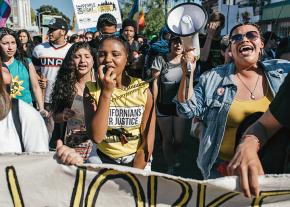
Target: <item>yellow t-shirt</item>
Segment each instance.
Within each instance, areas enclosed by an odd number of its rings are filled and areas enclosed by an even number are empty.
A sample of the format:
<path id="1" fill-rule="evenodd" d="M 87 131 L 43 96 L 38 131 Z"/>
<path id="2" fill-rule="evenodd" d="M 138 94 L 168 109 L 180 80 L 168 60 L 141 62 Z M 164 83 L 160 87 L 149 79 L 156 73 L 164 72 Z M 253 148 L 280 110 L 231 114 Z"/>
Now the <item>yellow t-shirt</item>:
<path id="1" fill-rule="evenodd" d="M 240 124 L 245 118 L 251 114 L 259 111 L 260 112 L 265 112 L 268 108 L 272 100 L 272 95 L 268 95 L 258 100 L 244 100 L 246 101 L 240 100 L 234 99 L 234 100 L 230 108 L 228 116 L 224 135 L 220 150 L 219 157 L 224 160 L 228 161 L 232 159 L 234 154 L 235 141 L 236 137 L 236 132 Z"/>
<path id="2" fill-rule="evenodd" d="M 108 122 L 108 128 L 107 133 L 105 139 L 101 143 L 97 144 L 97 148 L 103 153 L 112 158 L 117 158 L 132 154 L 136 152 L 141 142 L 141 128 L 140 128 L 145 107 L 147 100 L 147 93 L 146 91 L 149 85 L 140 79 L 132 77 L 130 77 L 131 82 L 127 88 L 121 89 L 115 88 L 111 98 Z M 101 88 L 99 82 L 95 83 L 91 82 L 87 82 L 86 85 L 90 92 L 98 104 L 99 97 L 101 92 Z M 116 129 L 123 133 L 127 134 L 127 138 L 128 142 L 124 144 L 121 143 L 120 138 L 116 133 Z"/>

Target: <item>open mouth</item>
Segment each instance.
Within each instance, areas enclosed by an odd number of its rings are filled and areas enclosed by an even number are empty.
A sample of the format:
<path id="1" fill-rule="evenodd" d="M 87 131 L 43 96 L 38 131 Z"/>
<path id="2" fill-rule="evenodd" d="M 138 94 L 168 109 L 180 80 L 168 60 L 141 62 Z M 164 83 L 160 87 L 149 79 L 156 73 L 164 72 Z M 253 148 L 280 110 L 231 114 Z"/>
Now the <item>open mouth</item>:
<path id="1" fill-rule="evenodd" d="M 85 65 L 79 65 L 79 67 L 77 68 L 82 69 L 86 69 L 88 67 Z"/>
<path id="2" fill-rule="evenodd" d="M 253 46 L 247 45 L 243 45 L 245 46 L 241 46 L 239 49 L 239 52 L 242 54 L 248 54 L 253 52 L 254 48 Z"/>

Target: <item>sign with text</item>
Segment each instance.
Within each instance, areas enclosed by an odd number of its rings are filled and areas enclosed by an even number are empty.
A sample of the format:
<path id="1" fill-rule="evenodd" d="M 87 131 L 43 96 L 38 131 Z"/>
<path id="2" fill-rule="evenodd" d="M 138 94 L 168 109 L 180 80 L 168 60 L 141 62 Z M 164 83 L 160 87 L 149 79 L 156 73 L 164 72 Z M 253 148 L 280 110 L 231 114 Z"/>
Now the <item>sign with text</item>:
<path id="1" fill-rule="evenodd" d="M 122 22 L 120 10 L 119 5 L 117 0 L 97 0 L 99 1 L 91 0 L 72 0 L 73 3 L 77 21 L 79 29 L 84 29 L 96 27 L 99 16 L 104 13 L 109 13 L 113 15 L 116 19 L 117 20 L 117 24 L 121 24 Z"/>
<path id="2" fill-rule="evenodd" d="M 235 177 L 226 177 L 212 180 L 200 181 L 182 178 L 159 173 L 145 171 L 133 168 L 113 165 L 97 165 L 69 166 L 58 164 L 54 158 L 52 152 L 47 154 L 15 155 L 0 155 L 0 200 L 1 206 L 15 206 L 19 207 L 30 206 L 51 206 L 55 207 L 72 206 L 81 206 L 85 207 L 98 206 L 126 206 L 183 206 L 206 207 L 247 206 L 259 207 L 274 206 L 290 206 L 290 175 L 269 175 L 260 177 L 260 183 L 262 192 L 260 197 L 250 199 L 243 196 L 238 187 L 238 179 Z"/>

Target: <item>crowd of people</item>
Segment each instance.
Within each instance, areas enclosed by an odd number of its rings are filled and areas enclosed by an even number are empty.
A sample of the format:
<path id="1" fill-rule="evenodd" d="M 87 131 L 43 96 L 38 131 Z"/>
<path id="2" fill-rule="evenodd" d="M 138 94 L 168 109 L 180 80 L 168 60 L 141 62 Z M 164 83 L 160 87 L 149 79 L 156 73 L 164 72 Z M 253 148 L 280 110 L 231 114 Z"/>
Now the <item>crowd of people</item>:
<path id="1" fill-rule="evenodd" d="M 96 26 L 97 32 L 87 32 L 82 35 L 75 34 L 68 37 L 68 25 L 62 18 L 55 18 L 49 24 L 48 41 L 35 45 L 28 31 L 24 30 L 14 31 L 7 28 L 0 28 L 0 85 L 0 128 L 3 132 L 0 138 L 0 153 L 11 152 L 39 152 L 56 151 L 56 155 L 64 164 L 105 163 L 129 166 L 147 170 L 155 170 L 150 166 L 154 158 L 154 150 L 162 150 L 167 167 L 166 174 L 178 175 L 176 169 L 180 166 L 179 153 L 184 150 L 185 138 L 190 135 L 199 140 L 199 149 L 196 161 L 204 179 L 215 178 L 232 175 L 239 175 L 242 189 L 246 196 L 259 195 L 258 175 L 266 173 L 288 173 L 290 169 L 289 111 L 288 107 L 289 95 L 290 47 L 290 37 L 280 38 L 272 32 L 262 33 L 259 26 L 253 23 L 241 23 L 233 27 L 229 34 L 222 36 L 221 31 L 226 23 L 222 13 L 214 12 L 209 18 L 204 34 L 200 35 L 200 59 L 196 58 L 192 52 L 195 48 L 183 47 L 181 37 L 171 34 L 166 25 L 160 30 L 159 39 L 149 39 L 137 33 L 137 23 L 129 18 L 124 20 L 120 31 L 117 31 L 117 22 L 114 16 L 108 13 L 100 15 Z M 155 136 L 161 139 L 161 146 L 156 147 L 156 140 Z M 188 167 L 193 164 L 188 160 Z"/>

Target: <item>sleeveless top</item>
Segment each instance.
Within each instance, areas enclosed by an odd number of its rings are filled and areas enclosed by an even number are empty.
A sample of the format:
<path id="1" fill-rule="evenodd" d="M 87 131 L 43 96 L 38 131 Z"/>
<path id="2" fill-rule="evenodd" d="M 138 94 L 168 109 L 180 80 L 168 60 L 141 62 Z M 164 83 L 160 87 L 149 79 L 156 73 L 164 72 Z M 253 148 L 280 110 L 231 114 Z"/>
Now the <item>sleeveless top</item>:
<path id="1" fill-rule="evenodd" d="M 77 94 L 76 94 L 73 101 L 71 108 L 75 113 L 75 114 L 72 118 L 67 121 L 66 129 L 66 133 L 64 141 L 66 145 L 75 149 L 82 157 L 85 161 L 87 159 L 92 149 L 93 144 L 91 139 L 88 137 L 85 125 L 84 111 L 83 102 L 83 97 Z"/>
<path id="2" fill-rule="evenodd" d="M 260 99 L 256 100 L 241 100 L 235 99 L 230 107 L 224 135 L 223 140 L 221 145 L 219 157 L 224 160 L 228 161 L 232 159 L 234 155 L 234 150 L 236 138 L 236 133 L 239 126 L 242 121 L 248 116 L 256 112 L 264 112 L 268 109 L 269 105 L 273 99 L 271 93 L 268 93 L 267 95 Z"/>
<path id="3" fill-rule="evenodd" d="M 141 124 L 145 107 L 147 100 L 147 91 L 146 91 L 149 86 L 149 84 L 145 82 L 140 79 L 128 76 L 130 77 L 130 83 L 128 87 L 124 89 L 115 88 L 111 97 L 110 104 L 108 123 L 108 127 L 106 136 L 102 142 L 96 145 L 99 150 L 106 155 L 112 158 L 118 158 L 135 153 L 141 143 L 142 138 L 141 135 Z M 87 82 L 86 85 L 91 95 L 95 100 L 97 105 L 101 92 L 101 82 L 99 81 L 94 83 L 92 82 Z"/>
<path id="4" fill-rule="evenodd" d="M 11 91 L 10 93 L 11 97 L 15 98 L 20 99 L 29 104 L 33 103 L 32 102 L 31 86 L 30 79 L 29 68 L 25 68 L 27 67 L 20 61 L 14 58 L 13 62 L 9 65 L 8 64 L 8 69 L 12 76 Z M 30 64 L 31 63 L 31 59 L 27 58 L 28 64 Z"/>

